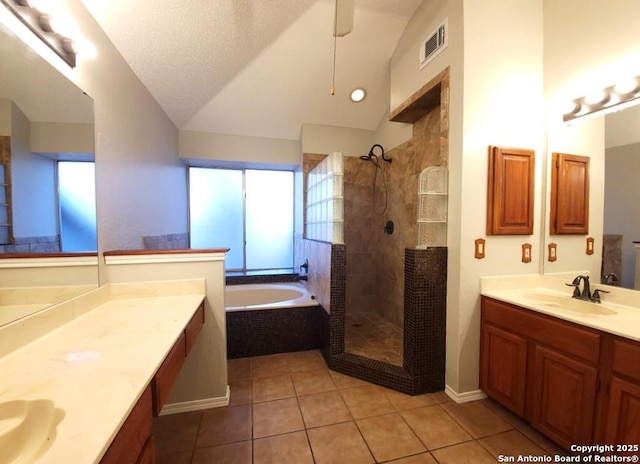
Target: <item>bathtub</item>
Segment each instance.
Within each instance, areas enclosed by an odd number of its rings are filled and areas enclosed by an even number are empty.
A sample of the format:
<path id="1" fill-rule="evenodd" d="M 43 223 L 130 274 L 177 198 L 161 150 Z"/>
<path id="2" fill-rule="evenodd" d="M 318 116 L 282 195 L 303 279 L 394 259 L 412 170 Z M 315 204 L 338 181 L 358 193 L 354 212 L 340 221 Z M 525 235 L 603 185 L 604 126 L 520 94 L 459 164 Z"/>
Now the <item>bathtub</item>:
<path id="1" fill-rule="evenodd" d="M 298 282 L 288 283 L 254 284 L 228 285 L 225 292 L 227 347 L 227 358 L 231 359 L 287 352 L 301 351 L 322 348 L 329 325 L 324 310 L 309 292 L 304 285 Z"/>
<path id="2" fill-rule="evenodd" d="M 230 285 L 226 287 L 225 294 L 225 303 L 227 312 L 250 310 L 259 310 L 279 308 L 291 308 L 311 306 L 318 306 L 317 302 L 304 285 L 298 282 L 291 283 L 252 284 L 236 285 Z"/>

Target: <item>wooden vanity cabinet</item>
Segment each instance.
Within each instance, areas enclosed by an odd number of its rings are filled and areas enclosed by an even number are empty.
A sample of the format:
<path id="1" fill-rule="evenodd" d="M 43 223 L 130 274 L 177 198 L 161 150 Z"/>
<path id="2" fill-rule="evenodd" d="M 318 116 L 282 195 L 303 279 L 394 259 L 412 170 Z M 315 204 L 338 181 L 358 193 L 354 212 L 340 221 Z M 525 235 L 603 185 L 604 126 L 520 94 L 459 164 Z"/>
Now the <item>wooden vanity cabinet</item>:
<path id="1" fill-rule="evenodd" d="M 526 370 L 527 360 L 527 341 L 525 337 L 509 332 L 483 320 L 481 336 L 481 351 L 480 388 L 489 396 L 522 417 L 525 413 Z"/>
<path id="2" fill-rule="evenodd" d="M 152 434 L 153 417 L 158 415 L 168 396 L 189 352 L 200 332 L 204 323 L 204 303 L 202 303 L 176 341 L 172 347 L 150 383 L 121 428 L 100 462 L 102 464 L 152 464 L 156 463 L 154 440 Z"/>
<path id="3" fill-rule="evenodd" d="M 610 381 L 608 385 L 608 403 L 606 411 L 605 426 L 603 430 L 603 442 L 611 444 L 640 444 L 640 343 L 616 338 L 613 341 L 613 350 Z"/>
<path id="4" fill-rule="evenodd" d="M 600 352 L 601 337 L 598 332 L 498 301 L 482 297 L 481 362 L 480 387 L 487 395 L 522 417 L 530 421 L 533 426 L 561 445 L 568 447 L 576 443 L 588 443 L 592 441 L 595 406 L 598 394 L 598 378 L 597 371 Z"/>
<path id="5" fill-rule="evenodd" d="M 153 446 L 152 429 L 152 397 L 151 388 L 147 387 L 130 414 L 124 423 L 102 459 L 100 464 L 130 464 L 155 463 L 155 450 Z M 147 460 L 140 460 L 143 458 Z"/>

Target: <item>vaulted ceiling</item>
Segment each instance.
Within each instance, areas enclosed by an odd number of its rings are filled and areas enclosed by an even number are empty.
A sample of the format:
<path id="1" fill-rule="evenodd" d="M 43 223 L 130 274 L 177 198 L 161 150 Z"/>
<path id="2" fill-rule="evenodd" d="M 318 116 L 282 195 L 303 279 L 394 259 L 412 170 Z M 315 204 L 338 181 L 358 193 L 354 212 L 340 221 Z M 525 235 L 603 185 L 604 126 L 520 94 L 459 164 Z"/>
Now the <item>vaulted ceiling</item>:
<path id="1" fill-rule="evenodd" d="M 218 133 L 294 139 L 299 139 L 302 123 L 331 125 L 373 130 L 389 109 L 389 61 L 408 20 L 423 0 L 355 0 L 354 27 L 352 33 L 336 39 L 335 95 L 330 94 L 333 77 L 334 42 L 333 32 L 334 0 L 109 0 L 84 0 L 87 7 L 135 73 L 179 129 Z M 355 104 L 347 97 L 354 87 L 364 87 L 368 94 L 366 101 Z"/>

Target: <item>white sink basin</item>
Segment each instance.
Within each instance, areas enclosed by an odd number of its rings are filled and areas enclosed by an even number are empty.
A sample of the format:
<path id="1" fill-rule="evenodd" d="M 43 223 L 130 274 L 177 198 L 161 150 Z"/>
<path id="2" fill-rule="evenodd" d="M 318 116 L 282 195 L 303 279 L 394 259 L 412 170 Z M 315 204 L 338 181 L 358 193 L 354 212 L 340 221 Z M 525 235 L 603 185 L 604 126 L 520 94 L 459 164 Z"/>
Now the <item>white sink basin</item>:
<path id="1" fill-rule="evenodd" d="M 551 308 L 583 314 L 604 315 L 614 315 L 618 313 L 611 307 L 604 303 L 597 303 L 576 299 L 570 296 L 556 295 L 538 292 L 524 294 L 523 297 L 535 304 Z"/>
<path id="2" fill-rule="evenodd" d="M 55 408 L 53 401 L 42 399 L 37 400 L 17 400 L 0 403 L 0 462 L 10 464 L 34 463 L 52 445 L 56 437 L 56 428 L 64 417 L 64 413 L 61 409 Z"/>

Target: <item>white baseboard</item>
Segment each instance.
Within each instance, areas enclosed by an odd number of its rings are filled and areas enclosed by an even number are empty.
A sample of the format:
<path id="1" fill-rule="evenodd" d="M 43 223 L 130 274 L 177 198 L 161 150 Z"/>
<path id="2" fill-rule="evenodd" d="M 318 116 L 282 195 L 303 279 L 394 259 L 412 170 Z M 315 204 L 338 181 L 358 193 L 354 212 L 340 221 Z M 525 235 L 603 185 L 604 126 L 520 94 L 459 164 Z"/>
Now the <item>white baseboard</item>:
<path id="1" fill-rule="evenodd" d="M 226 395 L 223 397 L 219 397 L 190 401 L 179 403 L 166 404 L 162 409 L 159 415 L 161 416 L 187 412 L 198 411 L 213 408 L 224 407 L 229 405 L 230 395 L 230 390 L 227 384 Z"/>
<path id="2" fill-rule="evenodd" d="M 477 400 L 483 399 L 488 396 L 481 390 L 469 391 L 471 392 L 458 393 L 452 389 L 449 385 L 445 385 L 445 392 L 451 399 L 457 403 L 464 403 Z"/>

